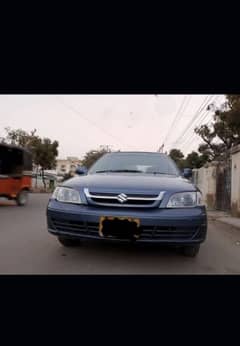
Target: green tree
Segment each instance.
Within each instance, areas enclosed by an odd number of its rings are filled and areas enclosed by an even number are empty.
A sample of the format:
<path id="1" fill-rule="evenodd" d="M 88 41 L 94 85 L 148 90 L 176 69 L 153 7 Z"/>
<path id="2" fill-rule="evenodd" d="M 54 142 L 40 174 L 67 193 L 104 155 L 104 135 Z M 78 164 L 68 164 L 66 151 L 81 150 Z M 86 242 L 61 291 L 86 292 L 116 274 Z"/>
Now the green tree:
<path id="1" fill-rule="evenodd" d="M 5 130 L 7 134 L 5 140 L 7 143 L 24 147 L 28 148 L 31 147 L 33 141 L 34 141 L 39 137 L 35 135 L 36 131 L 36 129 L 33 130 L 29 133 L 24 130 L 20 129 L 16 129 L 16 130 L 9 128 L 11 127 L 6 127 Z"/>
<path id="2" fill-rule="evenodd" d="M 34 148 L 35 160 L 35 164 L 41 168 L 42 178 L 45 189 L 46 189 L 46 184 L 44 174 L 44 170 L 49 169 L 54 169 L 56 166 L 56 158 L 58 155 L 58 148 L 59 144 L 56 140 L 52 142 L 49 138 L 44 138 L 37 142 L 35 147 Z"/>
<path id="3" fill-rule="evenodd" d="M 106 153 L 111 152 L 110 148 L 107 146 L 105 147 L 101 147 L 100 149 L 96 150 L 91 150 L 89 151 L 85 154 L 83 159 L 82 162 L 81 161 L 82 166 L 87 166 L 85 167 L 89 168 L 102 156 Z"/>
<path id="4" fill-rule="evenodd" d="M 179 169 L 183 169 L 184 167 L 184 154 L 180 151 L 182 150 L 176 149 L 172 149 L 169 154 L 169 155 L 175 162 Z"/>
<path id="5" fill-rule="evenodd" d="M 213 109 L 214 113 L 213 120 L 210 125 L 202 125 L 195 129 L 195 132 L 202 138 L 203 142 L 199 147 L 199 152 L 208 156 L 209 160 L 220 159 L 225 159 L 228 155 L 231 148 L 236 145 L 240 144 L 240 95 L 226 95 L 226 101 L 221 106 L 217 108 L 213 105 L 209 105 L 207 109 Z"/>
<path id="6" fill-rule="evenodd" d="M 188 154 L 185 160 L 184 164 L 185 168 L 190 168 L 192 169 L 197 168 L 201 168 L 208 160 L 208 155 L 203 154 L 201 155 L 200 156 L 198 152 L 193 151 L 189 154 Z"/>
<path id="7" fill-rule="evenodd" d="M 199 168 L 203 166 L 209 159 L 209 156 L 204 153 L 205 154 L 200 154 L 197 152 L 193 151 L 192 153 L 188 154 L 186 158 L 184 158 L 184 154 L 178 149 L 172 149 L 169 154 L 169 155 L 175 162 L 180 170 L 184 169 L 185 168 Z"/>

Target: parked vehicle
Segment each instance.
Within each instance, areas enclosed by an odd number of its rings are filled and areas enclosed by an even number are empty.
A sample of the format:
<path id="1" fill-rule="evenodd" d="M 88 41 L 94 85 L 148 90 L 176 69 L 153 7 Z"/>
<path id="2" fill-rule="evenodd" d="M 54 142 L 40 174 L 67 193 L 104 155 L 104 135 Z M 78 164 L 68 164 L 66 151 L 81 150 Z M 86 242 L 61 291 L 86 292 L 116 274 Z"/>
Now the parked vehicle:
<path id="1" fill-rule="evenodd" d="M 201 243 L 205 240 L 207 231 L 207 218 L 205 206 L 201 203 L 201 194 L 197 187 L 187 179 L 183 177 L 171 158 L 164 154 L 148 152 L 116 152 L 104 154 L 91 168 L 86 174 L 82 169 L 77 171 L 83 175 L 65 181 L 62 185 L 56 188 L 48 203 L 47 212 L 48 231 L 52 234 L 57 236 L 61 244 L 68 246 L 78 245 L 81 239 L 91 239 L 119 241 L 131 241 L 149 243 L 151 242 L 179 246 L 183 249 L 184 254 L 188 256 L 194 256 L 198 253 Z M 186 169 L 185 174 L 189 177 L 192 173 Z"/>
<path id="2" fill-rule="evenodd" d="M 32 157 L 30 152 L 22 148 L 16 146 L 4 144 L 0 143 L 0 196 L 11 200 L 15 200 L 20 207 L 26 204 L 28 200 L 28 193 L 31 189 L 32 181 Z"/>

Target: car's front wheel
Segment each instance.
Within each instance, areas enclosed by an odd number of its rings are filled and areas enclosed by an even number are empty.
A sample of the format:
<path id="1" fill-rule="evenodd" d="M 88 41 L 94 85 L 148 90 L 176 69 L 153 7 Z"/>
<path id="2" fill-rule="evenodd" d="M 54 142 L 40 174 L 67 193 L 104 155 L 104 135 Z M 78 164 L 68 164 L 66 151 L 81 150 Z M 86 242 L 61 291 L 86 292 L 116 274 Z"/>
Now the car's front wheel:
<path id="1" fill-rule="evenodd" d="M 200 248 L 200 244 L 196 244 L 196 245 L 187 246 L 183 247 L 183 254 L 188 257 L 193 257 L 197 256 L 197 255 L 199 252 Z"/>
<path id="2" fill-rule="evenodd" d="M 78 246 L 80 245 L 80 241 L 81 240 L 68 238 L 60 236 L 59 235 L 58 239 L 61 244 L 65 247 L 71 247 Z"/>

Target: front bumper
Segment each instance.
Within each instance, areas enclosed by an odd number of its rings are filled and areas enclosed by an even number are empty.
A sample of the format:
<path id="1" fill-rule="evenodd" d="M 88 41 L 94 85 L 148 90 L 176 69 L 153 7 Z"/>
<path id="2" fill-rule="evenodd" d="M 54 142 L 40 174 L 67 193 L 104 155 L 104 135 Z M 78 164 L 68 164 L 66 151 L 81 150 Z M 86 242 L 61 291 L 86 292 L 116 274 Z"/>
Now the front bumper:
<path id="1" fill-rule="evenodd" d="M 144 242 L 163 243 L 175 245 L 189 245 L 203 242 L 206 238 L 207 228 L 207 217 L 205 207 L 174 209 L 165 209 L 155 208 L 146 210 L 129 208 L 119 210 L 118 208 L 103 208 L 84 205 L 76 205 L 57 202 L 56 200 L 50 199 L 47 209 L 47 219 L 48 231 L 52 234 L 59 236 L 74 238 L 103 240 L 124 241 L 123 239 L 104 237 L 99 236 L 99 221 L 101 216 L 131 217 L 140 219 L 140 224 L 141 236 L 135 242 Z"/>

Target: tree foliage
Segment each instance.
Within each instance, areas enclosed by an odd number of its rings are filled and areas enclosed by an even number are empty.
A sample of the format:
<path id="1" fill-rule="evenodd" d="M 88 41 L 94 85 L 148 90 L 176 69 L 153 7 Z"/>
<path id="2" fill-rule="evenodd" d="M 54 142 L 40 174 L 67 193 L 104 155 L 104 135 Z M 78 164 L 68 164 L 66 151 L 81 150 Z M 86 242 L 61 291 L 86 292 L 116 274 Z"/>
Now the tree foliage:
<path id="1" fill-rule="evenodd" d="M 195 131 L 202 139 L 204 143 L 199 146 L 199 152 L 208 156 L 209 160 L 221 159 L 225 159 L 231 148 L 236 145 L 240 144 L 240 95 L 226 95 L 226 101 L 219 107 L 214 110 L 213 122 L 209 125 L 202 125 L 196 128 Z M 211 109 L 210 104 L 207 109 Z"/>
<path id="2" fill-rule="evenodd" d="M 35 153 L 35 164 L 40 166 L 43 169 L 54 169 L 56 166 L 56 158 L 58 154 L 58 149 L 57 151 L 58 145 L 59 145 L 57 141 L 53 141 L 53 142 L 48 138 L 44 138 L 39 141 L 34 149 Z"/>
<path id="3" fill-rule="evenodd" d="M 200 153 L 194 151 L 188 154 L 185 158 L 183 153 L 178 149 L 172 149 L 169 154 L 169 155 L 175 162 L 180 170 L 184 169 L 185 168 L 191 168 L 191 169 L 195 168 L 199 168 L 203 166 L 208 160 L 208 156 L 205 154 L 198 154 Z"/>
<path id="4" fill-rule="evenodd" d="M 185 160 L 184 164 L 184 168 L 190 168 L 192 169 L 197 168 L 201 168 L 208 160 L 208 156 L 204 154 L 200 155 L 197 152 L 193 151 L 189 154 L 188 154 Z"/>
<path id="5" fill-rule="evenodd" d="M 16 145 L 27 148 L 31 147 L 33 142 L 39 137 L 35 135 L 36 131 L 36 129 L 33 130 L 29 133 L 21 129 L 16 129 L 16 130 L 9 128 L 11 127 L 6 127 L 5 130 L 7 134 L 5 139 L 6 141 L 7 142 L 11 144 Z"/>
<path id="6" fill-rule="evenodd" d="M 179 169 L 185 168 L 184 167 L 184 154 L 180 151 L 182 150 L 176 149 L 172 149 L 169 154 L 169 155 L 175 162 Z"/>
<path id="7" fill-rule="evenodd" d="M 96 150 L 91 150 L 86 153 L 81 163 L 84 166 L 88 168 L 89 168 L 102 156 L 106 153 L 111 151 L 108 146 L 104 146 L 106 147 L 102 147 Z"/>

